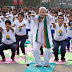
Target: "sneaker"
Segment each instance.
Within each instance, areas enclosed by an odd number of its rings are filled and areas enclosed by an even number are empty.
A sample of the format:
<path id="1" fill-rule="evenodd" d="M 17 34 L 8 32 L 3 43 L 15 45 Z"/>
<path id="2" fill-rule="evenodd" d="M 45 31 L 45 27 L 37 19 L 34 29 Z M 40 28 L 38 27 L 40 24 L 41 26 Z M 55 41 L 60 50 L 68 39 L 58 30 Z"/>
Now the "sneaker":
<path id="1" fill-rule="evenodd" d="M 66 62 L 65 59 L 66 58 L 61 58 L 62 62 Z"/>
<path id="2" fill-rule="evenodd" d="M 54 61 L 58 61 L 60 59 L 54 59 Z"/>
<path id="3" fill-rule="evenodd" d="M 1 60 L 1 62 L 6 61 L 5 58 Z"/>

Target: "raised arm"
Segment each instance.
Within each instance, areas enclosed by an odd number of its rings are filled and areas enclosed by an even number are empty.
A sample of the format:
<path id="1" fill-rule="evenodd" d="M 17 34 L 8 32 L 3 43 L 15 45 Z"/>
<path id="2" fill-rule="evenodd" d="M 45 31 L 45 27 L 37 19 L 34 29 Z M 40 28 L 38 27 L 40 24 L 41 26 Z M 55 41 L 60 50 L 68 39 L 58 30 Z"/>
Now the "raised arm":
<path id="1" fill-rule="evenodd" d="M 56 27 L 55 23 L 52 23 L 54 29 Z"/>
<path id="2" fill-rule="evenodd" d="M 10 29 L 14 32 L 14 30 L 12 26 L 10 25 L 8 26 L 6 26 L 7 31 L 11 30 Z"/>
<path id="3" fill-rule="evenodd" d="M 64 27 L 67 28 L 66 22 L 65 24 L 64 22 Z"/>
<path id="4" fill-rule="evenodd" d="M 14 23 L 13 22 L 12 27 L 15 27 L 16 24 Z"/>
<path id="5" fill-rule="evenodd" d="M 1 26 L 0 29 L 1 33 L 3 30 L 3 28 Z"/>

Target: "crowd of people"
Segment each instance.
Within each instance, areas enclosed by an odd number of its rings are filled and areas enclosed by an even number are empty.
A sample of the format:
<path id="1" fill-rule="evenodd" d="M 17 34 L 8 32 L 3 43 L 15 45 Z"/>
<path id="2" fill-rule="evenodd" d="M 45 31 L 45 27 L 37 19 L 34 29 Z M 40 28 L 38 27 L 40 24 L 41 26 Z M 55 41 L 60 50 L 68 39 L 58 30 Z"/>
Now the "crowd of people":
<path id="1" fill-rule="evenodd" d="M 24 55 L 25 55 L 25 45 L 24 45 L 26 41 L 30 38 L 31 45 L 33 49 L 33 52 L 36 64 L 35 67 L 40 66 L 42 66 L 40 56 L 40 54 L 43 55 L 43 48 L 45 48 L 44 59 L 44 61 L 43 66 L 50 67 L 49 62 L 50 59 L 52 54 L 51 50 L 52 46 L 52 42 L 53 43 L 53 47 L 55 48 L 53 48 L 55 59 L 53 60 L 57 61 L 59 60 L 58 55 L 59 46 L 61 46 L 60 51 L 61 49 L 61 59 L 64 63 L 65 59 L 65 57 L 66 47 L 67 45 L 67 50 L 70 51 L 70 41 L 72 37 L 72 9 L 49 9 L 51 8 L 46 9 L 45 7 L 36 8 L 32 8 L 32 7 L 30 8 L 26 8 L 12 9 L 14 10 L 7 8 L 0 8 L 0 54 L 2 58 L 2 61 L 5 61 L 5 56 L 3 50 L 11 49 L 12 54 L 11 57 L 12 61 L 16 61 L 14 60 L 15 54 L 16 50 L 17 51 L 17 55 L 19 55 L 20 54 L 19 47 L 21 47 L 21 50 Z M 28 38 L 28 36 L 30 30 L 30 34 Z"/>

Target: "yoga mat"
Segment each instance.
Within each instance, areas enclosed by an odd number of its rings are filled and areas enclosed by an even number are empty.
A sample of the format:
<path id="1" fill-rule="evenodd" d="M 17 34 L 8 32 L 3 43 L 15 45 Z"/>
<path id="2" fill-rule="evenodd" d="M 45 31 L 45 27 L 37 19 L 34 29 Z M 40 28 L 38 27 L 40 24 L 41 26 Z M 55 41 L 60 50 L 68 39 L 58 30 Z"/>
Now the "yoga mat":
<path id="1" fill-rule="evenodd" d="M 25 58 L 21 58 L 23 57 L 15 58 L 15 62 L 12 62 L 11 58 L 10 57 L 6 57 L 6 61 L 4 62 L 0 62 L 1 63 L 17 63 L 23 60 L 24 59 L 26 58 L 24 57 Z"/>
<path id="2" fill-rule="evenodd" d="M 25 51 L 33 51 L 33 48 L 25 48 Z"/>
<path id="3" fill-rule="evenodd" d="M 12 62 L 12 61 L 10 57 L 6 57 L 6 61 L 4 62 L 0 62 L 1 63 L 17 63 L 23 60 L 24 59 L 25 61 L 25 57 L 23 57 L 15 58 L 15 62 Z"/>
<path id="4" fill-rule="evenodd" d="M 70 60 L 69 60 L 64 64 L 67 65 L 72 65 L 72 61 Z"/>
<path id="5" fill-rule="evenodd" d="M 31 44 L 27 44 L 27 48 L 31 48 Z"/>
<path id="6" fill-rule="evenodd" d="M 25 44 L 30 44 L 30 41 L 26 41 Z"/>
<path id="7" fill-rule="evenodd" d="M 67 57 L 65 61 L 67 61 L 65 62 L 63 62 L 59 59 L 58 61 L 54 61 L 54 58 L 51 58 L 49 62 L 53 62 L 57 64 L 64 64 L 68 61 L 68 59 Z"/>
<path id="8" fill-rule="evenodd" d="M 55 65 L 55 63 L 50 63 L 50 66 L 52 67 L 41 67 L 43 66 L 38 67 L 34 67 L 35 63 L 31 63 L 29 66 L 24 72 L 53 72 Z"/>

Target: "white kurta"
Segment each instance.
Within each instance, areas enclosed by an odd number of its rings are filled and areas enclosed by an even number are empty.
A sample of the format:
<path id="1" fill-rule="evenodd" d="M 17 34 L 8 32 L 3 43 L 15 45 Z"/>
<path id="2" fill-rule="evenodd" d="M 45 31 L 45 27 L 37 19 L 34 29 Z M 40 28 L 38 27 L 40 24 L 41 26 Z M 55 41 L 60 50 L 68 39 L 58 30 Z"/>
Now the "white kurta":
<path id="1" fill-rule="evenodd" d="M 44 18 L 43 21 L 39 23 L 38 36 L 38 42 L 42 43 L 43 45 L 44 43 Z M 52 39 L 50 27 L 52 18 L 48 13 L 48 16 L 46 17 L 47 21 L 47 26 L 48 32 L 48 36 L 51 47 L 52 45 Z M 33 20 L 35 24 L 35 25 L 34 29 L 35 27 L 34 32 L 34 36 L 33 40 L 35 41 L 36 37 L 36 34 L 38 26 L 38 17 L 40 16 L 36 15 L 37 16 L 33 17 Z"/>

